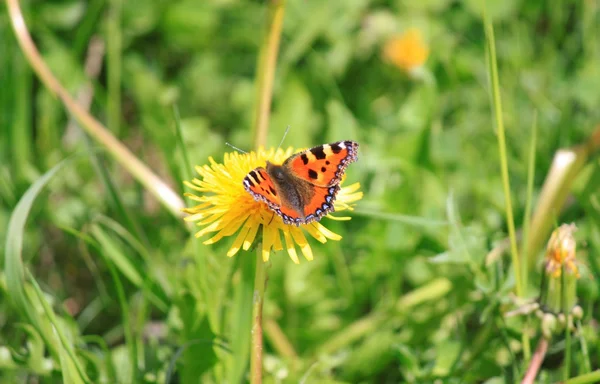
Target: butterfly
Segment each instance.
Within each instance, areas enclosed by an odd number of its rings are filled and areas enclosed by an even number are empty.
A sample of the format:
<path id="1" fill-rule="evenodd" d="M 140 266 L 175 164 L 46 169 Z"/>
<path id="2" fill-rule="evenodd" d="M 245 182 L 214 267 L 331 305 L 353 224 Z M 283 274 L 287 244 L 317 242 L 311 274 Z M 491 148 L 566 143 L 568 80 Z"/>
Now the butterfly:
<path id="1" fill-rule="evenodd" d="M 282 217 L 284 223 L 296 225 L 305 224 L 320 220 L 322 216 L 334 210 L 334 202 L 337 194 L 340 189 L 339 184 L 348 165 L 357 160 L 358 143 L 351 141 L 341 141 L 330 144 L 325 144 L 294 154 L 285 160 L 281 166 L 266 161 L 266 168 L 259 167 L 249 172 L 243 180 L 244 187 L 256 200 L 265 202 L 271 210 Z"/>

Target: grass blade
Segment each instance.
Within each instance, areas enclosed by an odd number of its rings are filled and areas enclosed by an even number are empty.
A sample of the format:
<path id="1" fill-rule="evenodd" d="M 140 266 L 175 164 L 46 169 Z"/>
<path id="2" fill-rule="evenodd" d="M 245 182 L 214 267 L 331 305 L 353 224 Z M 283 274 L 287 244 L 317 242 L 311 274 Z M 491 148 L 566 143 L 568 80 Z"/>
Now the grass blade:
<path id="1" fill-rule="evenodd" d="M 72 346 L 67 340 L 56 320 L 54 313 L 43 297 L 35 280 L 24 267 L 22 256 L 23 244 L 25 233 L 25 226 L 34 202 L 42 190 L 57 172 L 66 166 L 73 158 L 62 161 L 33 183 L 19 201 L 11 216 L 8 227 L 6 239 L 6 252 L 4 270 L 6 277 L 7 290 L 12 304 L 26 317 L 42 336 L 53 357 L 59 359 L 63 368 L 66 382 L 78 383 L 88 380 L 73 351 Z M 25 278 L 26 274 L 30 280 L 47 317 L 42 317 L 38 312 L 35 304 L 27 294 L 26 289 L 29 285 Z M 57 344 L 56 336 L 61 341 Z"/>

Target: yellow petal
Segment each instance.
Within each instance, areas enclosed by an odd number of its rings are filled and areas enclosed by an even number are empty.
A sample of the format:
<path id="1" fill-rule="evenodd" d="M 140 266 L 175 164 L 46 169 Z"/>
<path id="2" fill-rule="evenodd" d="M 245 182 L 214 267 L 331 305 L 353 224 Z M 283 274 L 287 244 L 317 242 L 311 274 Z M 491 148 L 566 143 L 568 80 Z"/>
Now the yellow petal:
<path id="1" fill-rule="evenodd" d="M 262 258 L 264 262 L 268 261 L 269 259 L 270 254 L 270 250 L 272 247 L 275 237 L 275 232 L 272 227 L 263 226 L 263 233 L 262 254 Z"/>
<path id="2" fill-rule="evenodd" d="M 332 240 L 337 241 L 341 240 L 342 238 L 342 236 L 332 232 L 321 224 L 318 224 L 317 227 L 320 232 L 326 237 Z"/>
<path id="3" fill-rule="evenodd" d="M 302 231 L 298 228 L 294 227 L 291 233 L 293 237 L 295 242 L 299 245 L 304 256 L 308 261 L 312 261 L 313 259 L 312 249 L 311 248 Z"/>
<path id="4" fill-rule="evenodd" d="M 247 235 L 245 239 L 244 238 L 243 249 L 248 251 L 250 247 L 254 241 L 255 238 L 259 228 L 260 228 L 260 224 L 257 222 L 253 220 Z"/>
<path id="5" fill-rule="evenodd" d="M 295 264 L 299 264 L 299 260 L 294 246 L 294 243 L 289 233 L 289 231 L 283 231 L 284 238 L 286 245 L 287 251 L 290 257 Z"/>
<path id="6" fill-rule="evenodd" d="M 231 257 L 232 256 L 236 254 L 239 250 L 247 235 L 252 228 L 248 223 L 248 220 L 245 225 L 242 228 L 236 237 L 236 238 L 227 253 L 227 256 Z"/>

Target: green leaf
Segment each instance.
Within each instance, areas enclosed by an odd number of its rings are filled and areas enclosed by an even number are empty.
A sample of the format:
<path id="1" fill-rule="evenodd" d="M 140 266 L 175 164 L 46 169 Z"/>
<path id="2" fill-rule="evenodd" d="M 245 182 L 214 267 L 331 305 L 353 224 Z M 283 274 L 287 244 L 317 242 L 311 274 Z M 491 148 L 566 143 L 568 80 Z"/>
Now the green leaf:
<path id="1" fill-rule="evenodd" d="M 61 162 L 46 173 L 30 186 L 18 203 L 11 216 L 8 227 L 6 242 L 6 249 L 5 268 L 7 287 L 12 304 L 26 317 L 41 335 L 53 356 L 59 358 L 61 365 L 64 381 L 68 383 L 81 383 L 89 381 L 74 353 L 72 342 L 66 338 L 63 328 L 58 322 L 55 314 L 45 298 L 33 276 L 28 276 L 31 284 L 39 302 L 35 303 L 26 291 L 27 283 L 25 277 L 29 272 L 25 269 L 22 259 L 22 253 L 25 230 L 25 225 L 34 202 L 41 191 L 56 173 L 72 160 L 71 158 Z M 46 316 L 41 316 L 36 308 L 41 303 Z"/>
<path id="2" fill-rule="evenodd" d="M 212 330 L 208 321 L 206 314 L 199 309 L 199 304 L 195 298 L 189 294 L 185 294 L 182 298 L 181 302 L 178 306 L 181 313 L 181 318 L 183 322 L 183 333 L 186 344 L 181 348 L 185 348 L 182 361 L 183 365 L 180 371 L 181 382 L 186 383 L 200 382 L 201 375 L 213 367 L 218 360 L 215 351 L 215 335 Z"/>
<path id="3" fill-rule="evenodd" d="M 435 365 L 432 370 L 432 375 L 440 377 L 445 377 L 451 374 L 451 370 L 456 360 L 459 355 L 461 348 L 461 343 L 457 341 L 448 340 L 441 343 L 437 346 L 436 351 L 437 358 L 435 362 Z"/>
<path id="4" fill-rule="evenodd" d="M 230 332 L 232 354 L 227 360 L 227 374 L 228 382 L 235 383 L 241 382 L 245 374 L 249 360 L 251 333 L 252 321 L 251 323 L 254 285 L 255 257 L 260 257 L 260 252 L 255 255 L 251 253 L 247 253 L 244 255 L 240 255 L 240 269 L 241 277 L 234 289 L 234 299 L 230 317 L 229 318 L 231 333 Z"/>

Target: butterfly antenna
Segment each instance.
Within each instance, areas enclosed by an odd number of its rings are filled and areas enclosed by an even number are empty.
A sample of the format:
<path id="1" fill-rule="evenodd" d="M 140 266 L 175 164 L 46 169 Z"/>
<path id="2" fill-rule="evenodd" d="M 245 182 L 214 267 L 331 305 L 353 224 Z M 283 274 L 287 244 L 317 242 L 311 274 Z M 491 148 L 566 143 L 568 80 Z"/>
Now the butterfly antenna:
<path id="1" fill-rule="evenodd" d="M 245 154 L 249 153 L 245 151 L 227 142 L 225 144 L 230 147 L 244 154 Z"/>
<path id="2" fill-rule="evenodd" d="M 277 149 L 281 148 L 282 143 L 283 145 L 284 140 L 287 135 L 290 128 L 290 126 L 289 124 L 286 128 L 286 129 L 282 138 Z"/>

